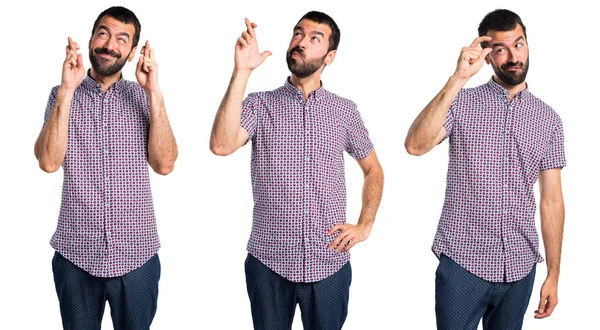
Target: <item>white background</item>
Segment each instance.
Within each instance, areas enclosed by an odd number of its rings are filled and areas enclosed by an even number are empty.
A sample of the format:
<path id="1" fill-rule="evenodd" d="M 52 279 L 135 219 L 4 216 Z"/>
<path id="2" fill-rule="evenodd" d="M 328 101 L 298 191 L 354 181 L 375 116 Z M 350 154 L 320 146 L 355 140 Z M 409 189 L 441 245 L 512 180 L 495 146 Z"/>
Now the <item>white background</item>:
<path id="1" fill-rule="evenodd" d="M 87 44 L 96 15 L 115 3 L 134 10 L 142 23 L 141 43 L 150 38 L 160 66 L 159 79 L 180 151 L 174 172 L 167 177 L 151 176 L 162 247 L 159 254 L 162 264 L 159 305 L 152 329 L 252 329 L 244 273 L 245 246 L 250 233 L 252 204 L 248 146 L 225 159 L 212 155 L 207 146 L 214 116 L 232 72 L 235 41 L 244 28 L 244 16 L 256 22 L 259 47 L 275 54 L 253 73 L 247 91 L 271 90 L 283 84 L 288 73 L 284 58 L 294 25 L 305 12 L 315 9 L 331 14 L 342 30 L 341 42 L 336 59 L 323 73 L 324 87 L 357 102 L 386 173 L 385 193 L 371 237 L 352 250 L 353 281 L 346 329 L 434 329 L 434 276 L 437 261 L 430 249 L 443 201 L 447 160 L 447 142 L 422 158 L 407 155 L 402 145 L 410 123 L 453 73 L 459 51 L 477 36 L 477 26 L 486 13 L 501 6 L 518 12 L 527 28 L 531 62 L 528 80 L 531 91 L 559 112 L 564 122 L 568 166 L 563 171 L 566 218 L 558 307 L 550 319 L 534 320 L 539 290 L 545 276 L 545 264 L 539 264 L 534 292 L 525 320 L 524 329 L 589 329 L 595 324 L 598 221 L 597 127 L 600 120 L 598 113 L 598 51 L 596 13 L 586 1 L 544 2 L 506 1 L 502 2 L 414 1 L 409 5 L 391 1 L 215 1 L 205 5 L 172 0 L 161 2 L 139 1 L 103 2 L 51 1 L 40 3 L 25 1 L 5 2 L 1 5 L 0 154 L 0 329 L 61 329 L 61 322 L 51 268 L 52 249 L 48 243 L 57 223 L 63 171 L 48 175 L 39 169 L 32 147 L 42 125 L 44 109 L 51 87 L 59 84 L 65 45 L 69 35 L 82 46 L 85 64 L 89 69 Z M 354 223 L 359 215 L 362 174 L 353 160 L 347 157 L 348 219 Z M 471 87 L 486 82 L 493 72 L 487 65 L 468 83 Z M 127 64 L 124 78 L 134 80 L 135 63 Z M 103 329 L 111 329 L 108 305 Z M 302 329 L 298 311 L 293 329 Z"/>

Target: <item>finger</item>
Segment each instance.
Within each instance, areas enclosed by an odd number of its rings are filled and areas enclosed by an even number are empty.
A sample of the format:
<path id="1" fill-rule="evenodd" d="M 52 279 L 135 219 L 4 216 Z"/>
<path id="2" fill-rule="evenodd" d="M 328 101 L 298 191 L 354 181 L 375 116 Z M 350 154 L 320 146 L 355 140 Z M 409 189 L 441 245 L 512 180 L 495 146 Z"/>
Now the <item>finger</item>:
<path id="1" fill-rule="evenodd" d="M 248 43 L 246 41 L 243 37 L 239 37 L 238 40 L 238 44 L 244 48 L 248 47 Z"/>
<path id="2" fill-rule="evenodd" d="M 243 37 L 245 41 L 249 43 L 252 39 L 252 38 L 248 32 L 244 31 L 241 36 L 242 36 L 242 39 Z"/>
<path id="3" fill-rule="evenodd" d="M 77 68 L 82 69 L 84 68 L 83 63 L 82 54 L 78 54 L 77 57 L 76 64 Z"/>
<path id="4" fill-rule="evenodd" d="M 245 22 L 247 29 L 247 31 L 252 38 L 256 37 L 255 36 L 254 27 L 256 27 L 256 24 L 250 22 L 248 18 L 245 18 Z"/>
<path id="5" fill-rule="evenodd" d="M 329 236 L 330 236 L 336 232 L 338 230 L 342 230 L 340 229 L 344 226 L 341 224 L 337 224 L 335 225 L 329 230 L 328 235 Z"/>
<path id="6" fill-rule="evenodd" d="M 71 37 L 68 37 L 68 46 L 70 49 L 75 50 L 75 48 L 73 44 L 73 41 Z"/>
<path id="7" fill-rule="evenodd" d="M 356 238 L 352 239 L 349 243 L 344 249 L 345 251 L 349 251 L 353 246 L 360 242 L 360 240 Z"/>
<path id="8" fill-rule="evenodd" d="M 548 298 L 544 295 L 540 295 L 540 299 L 536 313 L 541 314 L 545 314 L 546 298 Z"/>
<path id="9" fill-rule="evenodd" d="M 147 72 L 154 70 L 156 68 L 156 64 L 151 58 L 145 57 L 144 60 L 144 66 Z"/>
<path id="10" fill-rule="evenodd" d="M 545 312 L 547 316 L 550 316 L 553 312 L 557 304 L 557 301 L 553 301 L 553 299 L 548 299 L 548 303 L 546 304 L 546 308 Z"/>
<path id="11" fill-rule="evenodd" d="M 332 243 L 331 246 L 331 248 L 337 250 L 341 243 L 345 236 L 346 238 L 347 234 L 343 233 L 340 233 Z"/>
<path id="12" fill-rule="evenodd" d="M 489 54 L 492 52 L 492 48 L 486 48 L 482 50 L 481 54 L 481 58 L 483 59 Z"/>
<path id="13" fill-rule="evenodd" d="M 147 40 L 145 45 L 146 51 L 146 57 L 151 59 L 154 60 L 154 51 L 151 46 L 149 42 L 149 40 Z"/>
<path id="14" fill-rule="evenodd" d="M 472 43 L 470 47 L 475 47 L 480 46 L 480 43 L 486 41 L 490 41 L 492 38 L 488 36 L 481 36 L 477 38 L 472 42 Z"/>
<path id="15" fill-rule="evenodd" d="M 345 236 L 337 247 L 335 252 L 339 252 L 345 249 L 348 244 L 349 244 L 354 240 L 355 236 L 349 234 Z"/>
<path id="16" fill-rule="evenodd" d="M 272 55 L 272 52 L 271 52 L 267 50 L 268 51 L 263 51 L 265 52 L 261 53 L 261 55 L 263 59 L 263 60 Z"/>
<path id="17" fill-rule="evenodd" d="M 142 56 L 141 55 L 137 64 L 136 71 L 141 71 L 142 69 L 143 64 L 144 60 L 144 57 Z"/>

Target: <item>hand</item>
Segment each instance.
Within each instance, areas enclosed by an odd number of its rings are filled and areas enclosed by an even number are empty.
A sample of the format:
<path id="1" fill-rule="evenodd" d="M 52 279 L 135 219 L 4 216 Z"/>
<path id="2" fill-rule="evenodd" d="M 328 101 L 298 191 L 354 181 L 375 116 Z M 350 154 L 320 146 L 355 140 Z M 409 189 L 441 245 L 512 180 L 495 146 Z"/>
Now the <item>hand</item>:
<path id="1" fill-rule="evenodd" d="M 540 319 L 545 318 L 551 315 L 558 302 L 557 288 L 558 286 L 558 279 L 554 277 L 547 277 L 542 286 L 540 294 L 540 300 L 538 308 L 535 312 L 535 318 Z"/>
<path id="2" fill-rule="evenodd" d="M 61 83 L 61 87 L 70 90 L 75 90 L 81 83 L 85 77 L 86 72 L 83 64 L 82 55 L 78 53 L 79 48 L 78 44 L 68 37 L 68 44 L 66 47 L 66 58 L 63 64 L 62 76 Z"/>
<path id="3" fill-rule="evenodd" d="M 258 48 L 255 31 L 253 30 L 258 26 L 254 23 L 251 23 L 246 17 L 245 22 L 247 30 L 242 33 L 241 37 L 238 38 L 235 49 L 235 69 L 239 71 L 251 71 L 261 65 L 268 56 L 273 55 L 269 50 L 259 53 Z"/>
<path id="4" fill-rule="evenodd" d="M 367 239 L 371 231 L 371 227 L 367 227 L 358 225 L 348 224 L 337 224 L 331 228 L 328 234 L 330 236 L 339 230 L 340 234 L 336 238 L 329 247 L 330 249 L 334 249 L 338 252 L 343 251 L 349 251 L 354 245 Z"/>
<path id="5" fill-rule="evenodd" d="M 483 64 L 485 57 L 493 50 L 490 48 L 481 49 L 480 43 L 486 41 L 490 41 L 492 38 L 488 36 L 480 36 L 473 41 L 470 47 L 466 47 L 462 48 L 457 64 L 457 67 L 455 73 L 459 78 L 466 79 L 470 78 L 479 71 Z"/>
<path id="6" fill-rule="evenodd" d="M 159 90 L 158 81 L 158 66 L 155 61 L 155 54 L 154 50 L 150 46 L 149 41 L 146 41 L 145 45 L 141 48 L 141 55 L 138 62 L 136 70 L 136 77 L 141 87 L 147 92 L 155 92 Z"/>

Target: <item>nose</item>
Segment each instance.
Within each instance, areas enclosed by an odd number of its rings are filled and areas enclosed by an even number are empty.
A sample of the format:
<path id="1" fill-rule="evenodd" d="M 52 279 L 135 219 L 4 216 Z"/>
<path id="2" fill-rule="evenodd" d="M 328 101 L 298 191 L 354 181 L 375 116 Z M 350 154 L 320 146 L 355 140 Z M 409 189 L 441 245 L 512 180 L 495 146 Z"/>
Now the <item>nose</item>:
<path id="1" fill-rule="evenodd" d="M 110 37 L 105 40 L 104 43 L 103 47 L 109 50 L 110 51 L 114 50 L 117 46 L 117 42 L 116 38 Z"/>
<path id="2" fill-rule="evenodd" d="M 306 49 L 306 45 L 309 41 L 309 38 L 311 38 L 307 35 L 303 37 L 298 44 L 298 45 L 302 50 Z"/>
<path id="3" fill-rule="evenodd" d="M 518 61 L 517 55 L 515 50 L 509 50 L 508 53 L 508 58 L 509 62 L 513 63 L 517 63 Z"/>

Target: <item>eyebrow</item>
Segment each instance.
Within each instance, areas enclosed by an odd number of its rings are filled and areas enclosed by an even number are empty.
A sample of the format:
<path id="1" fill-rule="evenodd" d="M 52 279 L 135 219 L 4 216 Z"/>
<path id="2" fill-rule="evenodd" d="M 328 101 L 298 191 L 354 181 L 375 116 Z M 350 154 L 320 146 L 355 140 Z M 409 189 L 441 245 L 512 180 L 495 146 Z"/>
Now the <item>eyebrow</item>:
<path id="1" fill-rule="evenodd" d="M 313 36 L 314 34 L 322 36 L 324 39 L 324 33 L 320 31 L 317 30 L 313 31 L 312 32 Z M 304 34 L 305 30 L 302 26 L 296 26 L 294 29 L 294 31 L 299 30 L 303 32 Z"/>
<path id="2" fill-rule="evenodd" d="M 120 32 L 116 34 L 119 36 L 127 36 L 125 37 L 130 38 L 130 35 L 126 32 Z M 100 25 L 98 28 L 98 30 L 103 29 L 107 31 L 111 31 L 110 30 L 107 26 L 103 25 Z"/>
<path id="3" fill-rule="evenodd" d="M 501 42 L 497 43 L 492 44 L 492 48 L 494 48 L 498 46 L 506 46 L 506 44 Z M 522 40 L 524 40 L 524 38 L 523 36 L 519 36 L 512 42 L 515 43 L 516 43 Z"/>

